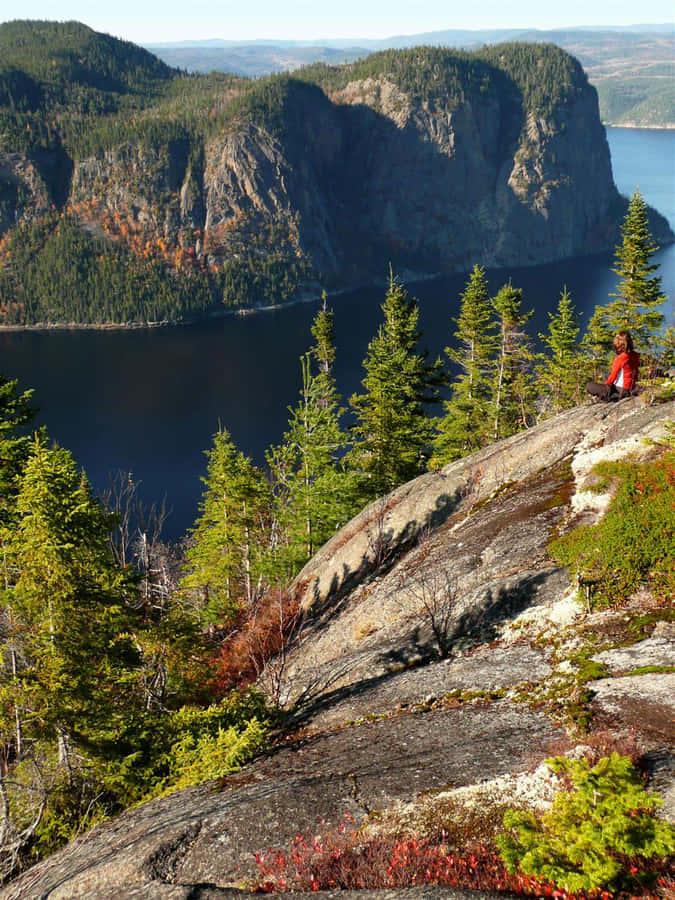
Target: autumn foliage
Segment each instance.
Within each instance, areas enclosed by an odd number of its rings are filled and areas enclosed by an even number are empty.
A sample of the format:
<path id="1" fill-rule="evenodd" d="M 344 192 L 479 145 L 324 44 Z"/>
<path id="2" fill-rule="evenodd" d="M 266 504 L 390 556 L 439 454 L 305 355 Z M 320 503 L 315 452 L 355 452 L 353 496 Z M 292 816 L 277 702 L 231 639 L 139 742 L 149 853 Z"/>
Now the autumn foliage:
<path id="1" fill-rule="evenodd" d="M 338 828 L 311 836 L 296 835 L 287 849 L 271 848 L 255 855 L 258 875 L 252 888 L 259 892 L 308 892 L 324 890 L 388 889 L 428 884 L 467 889 L 502 892 L 523 896 L 552 897 L 562 900 L 618 900 L 619 895 L 601 891 L 571 893 L 526 875 L 509 875 L 497 851 L 479 843 L 466 850 L 458 851 L 452 846 L 449 835 L 443 832 L 436 838 L 398 837 L 380 837 L 363 840 L 352 818 L 347 816 Z M 656 900 L 657 894 L 644 893 L 639 895 L 621 894 L 619 900 Z M 673 887 L 665 872 L 657 885 L 661 894 Z"/>
<path id="2" fill-rule="evenodd" d="M 214 659 L 213 692 L 221 696 L 235 687 L 243 687 L 255 681 L 271 663 L 277 668 L 283 665 L 289 641 L 300 625 L 300 608 L 296 597 L 280 590 L 271 590 L 259 600 L 255 607 L 242 609 L 235 629 L 222 645 Z"/>

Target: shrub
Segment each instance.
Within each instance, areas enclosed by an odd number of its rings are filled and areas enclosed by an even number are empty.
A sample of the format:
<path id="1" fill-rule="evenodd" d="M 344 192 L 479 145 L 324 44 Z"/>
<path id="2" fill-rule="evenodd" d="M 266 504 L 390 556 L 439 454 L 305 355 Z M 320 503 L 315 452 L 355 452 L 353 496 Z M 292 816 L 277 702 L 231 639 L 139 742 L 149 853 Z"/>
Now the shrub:
<path id="1" fill-rule="evenodd" d="M 250 684 L 266 672 L 265 688 L 271 699 L 279 705 L 287 650 L 300 625 L 300 613 L 298 600 L 281 591 L 273 591 L 264 596 L 255 607 L 247 612 L 247 617 L 233 634 L 226 639 L 215 660 L 215 672 L 213 689 L 216 693 Z"/>
<path id="2" fill-rule="evenodd" d="M 613 753 L 593 766 L 585 759 L 574 761 L 560 756 L 547 761 L 555 772 L 568 778 L 569 789 L 558 792 L 549 812 L 539 816 L 531 812 L 511 810 L 504 815 L 504 826 L 509 830 L 497 839 L 507 870 L 512 874 L 518 872 L 548 881 L 570 892 L 635 887 L 650 877 L 639 862 L 648 859 L 664 857 L 675 852 L 675 833 L 672 826 L 655 818 L 654 811 L 661 801 L 655 794 L 647 793 L 640 776 L 628 758 Z"/>
<path id="3" fill-rule="evenodd" d="M 360 841 L 358 831 L 353 824 L 345 822 L 338 829 L 309 837 L 297 835 L 287 850 L 272 849 L 256 854 L 259 877 L 253 886 L 254 890 L 270 893 L 289 891 L 304 892 L 323 890 L 351 890 L 406 887 L 411 885 L 432 884 L 479 889 L 514 890 L 533 881 L 522 876 L 510 877 L 498 856 L 484 847 L 475 846 L 467 853 L 454 852 L 444 840 L 436 841 L 412 836 L 400 839 L 388 837 Z M 539 884 L 533 892 L 539 892 Z"/>
<path id="4" fill-rule="evenodd" d="M 172 791 L 217 778 L 237 770 L 255 755 L 267 747 L 267 730 L 263 724 L 254 718 L 242 729 L 231 727 L 227 729 L 219 728 L 215 734 L 206 732 L 195 738 L 187 734 L 172 746 L 170 752 L 170 779 L 168 790 Z"/>
<path id="5" fill-rule="evenodd" d="M 220 777 L 238 769 L 268 745 L 267 738 L 270 722 L 270 715 L 261 692 L 251 689 L 244 691 L 233 691 L 217 704 L 207 708 L 183 707 L 172 715 L 170 725 L 170 746 L 162 764 L 169 773 L 159 786 L 165 791 L 171 791 Z"/>
<path id="6" fill-rule="evenodd" d="M 675 452 L 669 451 L 656 460 L 644 463 L 628 461 L 601 463 L 595 471 L 606 480 L 616 481 L 615 493 L 605 517 L 593 526 L 582 526 L 551 543 L 548 549 L 556 560 L 570 567 L 579 580 L 588 584 L 591 606 L 598 608 L 622 604 L 646 579 L 655 596 L 672 597 L 675 586 Z"/>
<path id="7" fill-rule="evenodd" d="M 272 848 L 254 855 L 259 875 L 249 887 L 254 891 L 270 893 L 286 892 L 301 893 L 325 890 L 389 889 L 428 884 L 503 893 L 521 896 L 554 897 L 558 900 L 583 900 L 638 900 L 634 895 L 610 894 L 605 891 L 593 891 L 588 894 L 574 894 L 521 872 L 510 873 L 497 853 L 480 843 L 472 843 L 459 852 L 453 847 L 448 835 L 442 833 L 434 838 L 414 836 L 396 837 L 387 835 L 366 839 L 348 815 L 338 829 L 324 830 L 311 836 L 297 835 L 286 849 Z M 638 896 L 647 900 L 656 900 L 655 895 L 641 892 Z M 664 879 L 659 886 L 669 888 Z"/>

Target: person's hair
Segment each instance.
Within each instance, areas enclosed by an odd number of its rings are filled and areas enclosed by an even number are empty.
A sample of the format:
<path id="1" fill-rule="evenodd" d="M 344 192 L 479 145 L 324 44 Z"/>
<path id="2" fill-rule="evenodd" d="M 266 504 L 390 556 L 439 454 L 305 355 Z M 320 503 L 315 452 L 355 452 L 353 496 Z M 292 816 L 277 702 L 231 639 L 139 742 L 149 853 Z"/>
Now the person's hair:
<path id="1" fill-rule="evenodd" d="M 633 343 L 631 335 L 628 331 L 622 330 L 617 333 L 613 341 L 613 345 L 614 349 L 617 354 L 629 352 L 633 352 Z"/>

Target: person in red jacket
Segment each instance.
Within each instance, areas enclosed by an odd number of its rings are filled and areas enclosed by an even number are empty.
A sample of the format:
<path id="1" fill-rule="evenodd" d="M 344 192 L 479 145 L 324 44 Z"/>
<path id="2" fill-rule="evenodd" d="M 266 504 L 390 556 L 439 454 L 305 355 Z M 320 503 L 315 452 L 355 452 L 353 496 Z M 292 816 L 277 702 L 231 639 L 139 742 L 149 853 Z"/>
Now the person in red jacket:
<path id="1" fill-rule="evenodd" d="M 639 365 L 639 356 L 634 350 L 631 336 L 628 331 L 619 331 L 614 338 L 613 345 L 616 355 L 609 374 L 604 383 L 589 382 L 585 387 L 588 393 L 603 400 L 617 400 L 630 395 L 637 382 Z"/>

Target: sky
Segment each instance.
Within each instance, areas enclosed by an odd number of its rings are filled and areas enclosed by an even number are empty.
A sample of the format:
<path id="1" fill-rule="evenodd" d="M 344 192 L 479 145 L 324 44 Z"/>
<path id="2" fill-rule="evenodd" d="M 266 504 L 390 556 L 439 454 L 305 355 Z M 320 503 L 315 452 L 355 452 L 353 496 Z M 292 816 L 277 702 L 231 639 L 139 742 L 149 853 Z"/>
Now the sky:
<path id="1" fill-rule="evenodd" d="M 319 0 L 197 0 L 109 0 L 105 3 L 88 0 L 26 0 L 11 7 L 8 0 L 0 0 L 0 21 L 18 18 L 81 21 L 95 29 L 138 43 L 206 39 L 247 40 L 272 38 L 306 40 L 325 38 L 380 38 L 448 29 L 521 28 L 545 29 L 581 25 L 619 25 L 672 22 L 674 9 L 672 0 L 645 0 L 638 4 L 631 0 L 567 0 L 563 3 L 546 3 L 541 0 L 482 0 L 472 3 L 442 0 L 340 0 L 330 3 Z"/>

